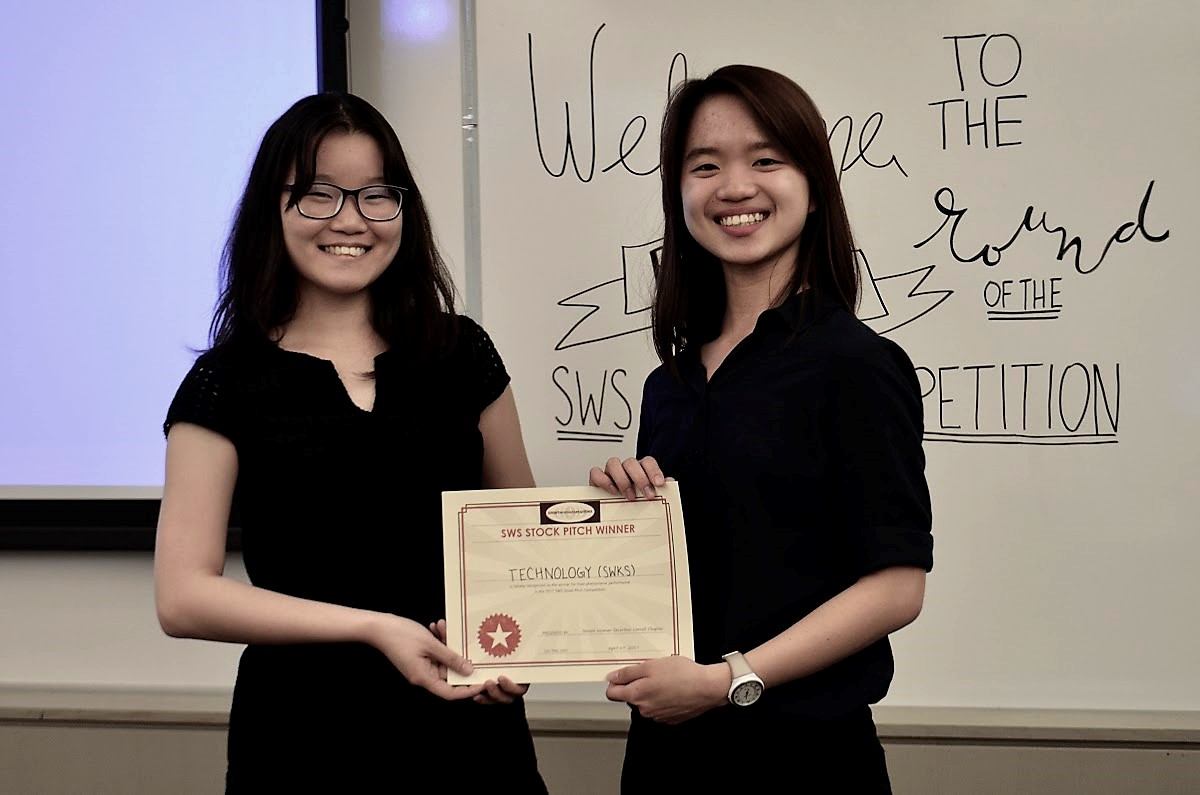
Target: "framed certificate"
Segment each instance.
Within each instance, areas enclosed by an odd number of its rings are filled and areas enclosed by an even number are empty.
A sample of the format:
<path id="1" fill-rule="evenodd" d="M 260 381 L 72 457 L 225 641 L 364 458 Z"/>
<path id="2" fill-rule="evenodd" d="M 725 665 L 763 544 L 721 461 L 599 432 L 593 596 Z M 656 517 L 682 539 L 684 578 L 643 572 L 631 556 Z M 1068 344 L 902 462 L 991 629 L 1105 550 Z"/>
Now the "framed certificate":
<path id="1" fill-rule="evenodd" d="M 473 684 L 505 675 L 518 682 L 599 682 L 612 669 L 647 659 L 673 655 L 694 657 L 689 569 L 678 487 L 671 481 L 658 489 L 658 497 L 629 501 L 592 487 L 461 491 L 443 493 L 447 644 L 474 664 L 474 673 L 467 678 L 450 671 L 450 684 Z"/>

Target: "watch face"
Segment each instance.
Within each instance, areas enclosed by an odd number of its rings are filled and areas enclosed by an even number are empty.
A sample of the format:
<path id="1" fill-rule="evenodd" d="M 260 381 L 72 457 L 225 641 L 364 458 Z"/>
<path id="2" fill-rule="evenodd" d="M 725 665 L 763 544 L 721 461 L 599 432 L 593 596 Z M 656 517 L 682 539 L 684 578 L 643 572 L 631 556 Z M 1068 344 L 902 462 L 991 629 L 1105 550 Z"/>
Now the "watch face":
<path id="1" fill-rule="evenodd" d="M 748 706 L 756 702 L 763 692 L 763 685 L 756 681 L 747 681 L 737 686 L 734 690 L 731 696 L 731 700 L 735 705 L 742 706 Z"/>

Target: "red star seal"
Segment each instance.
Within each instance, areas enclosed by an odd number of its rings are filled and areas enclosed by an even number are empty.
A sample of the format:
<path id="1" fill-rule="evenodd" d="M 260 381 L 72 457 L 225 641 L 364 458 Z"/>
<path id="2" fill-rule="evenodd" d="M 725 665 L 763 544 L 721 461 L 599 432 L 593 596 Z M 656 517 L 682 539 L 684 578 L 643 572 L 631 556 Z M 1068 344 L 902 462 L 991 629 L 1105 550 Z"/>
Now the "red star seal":
<path id="1" fill-rule="evenodd" d="M 481 624 L 477 634 L 480 645 L 487 654 L 496 657 L 504 657 L 514 652 L 521 640 L 521 631 L 519 626 L 513 618 L 505 614 L 494 614 L 487 617 Z"/>

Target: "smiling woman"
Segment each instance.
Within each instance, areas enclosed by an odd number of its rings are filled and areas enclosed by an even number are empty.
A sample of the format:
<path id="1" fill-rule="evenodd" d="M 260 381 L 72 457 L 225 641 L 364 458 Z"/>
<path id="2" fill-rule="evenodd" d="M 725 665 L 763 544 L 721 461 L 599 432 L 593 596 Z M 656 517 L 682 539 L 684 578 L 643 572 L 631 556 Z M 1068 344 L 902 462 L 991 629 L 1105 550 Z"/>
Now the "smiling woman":
<path id="1" fill-rule="evenodd" d="M 742 100 L 729 95 L 717 95 L 705 100 L 698 109 L 687 136 L 681 188 L 685 224 L 692 238 L 729 268 L 735 268 L 745 277 L 758 270 L 768 269 L 776 283 L 790 282 L 794 275 L 802 230 L 813 207 L 805 175 L 779 143 L 770 138 Z"/>
<path id="2" fill-rule="evenodd" d="M 400 215 L 400 188 L 382 185 L 384 167 L 380 147 L 366 134 L 337 132 L 327 135 L 316 152 L 316 168 L 318 180 L 303 191 L 291 175 L 283 201 L 283 235 L 286 251 L 299 276 L 299 310 L 306 311 L 325 300 L 369 300 L 365 290 L 381 276 L 398 252 L 403 224 Z M 361 186 L 351 190 L 339 185 Z"/>
<path id="3" fill-rule="evenodd" d="M 652 495 L 669 474 L 679 481 L 688 533 L 696 657 L 648 660 L 610 673 L 607 695 L 633 707 L 622 778 L 623 792 L 769 788 L 799 775 L 814 792 L 889 793 L 887 768 L 869 707 L 886 694 L 894 671 L 887 635 L 915 619 L 923 603 L 925 571 L 932 566 L 930 500 L 923 473 L 921 398 L 912 365 L 898 345 L 876 335 L 853 316 L 859 288 L 850 229 L 820 115 L 809 96 L 790 79 L 774 71 L 739 64 L 682 84 L 672 96 L 661 131 L 662 189 L 665 229 L 654 304 L 654 338 L 662 365 L 648 376 L 643 393 L 637 457 L 591 468 L 590 483 L 630 499 Z M 754 749 L 753 764 L 664 768 L 661 759 L 715 759 L 737 747 Z"/>
<path id="4" fill-rule="evenodd" d="M 486 331 L 454 313 L 452 287 L 433 242 L 423 200 L 393 129 L 370 104 L 350 94 L 326 93 L 301 99 L 268 129 L 255 159 L 225 252 L 225 283 L 212 328 L 213 345 L 194 364 L 169 407 L 166 479 L 155 556 L 156 600 L 160 624 L 169 635 L 248 644 L 239 668 L 230 718 L 227 791 L 360 791 L 395 778 L 398 767 L 450 765 L 445 737 L 464 731 L 490 736 L 522 792 L 543 792 L 521 699 L 527 687 L 506 679 L 455 689 L 445 682 L 447 668 L 469 673 L 469 664 L 444 645 L 440 493 L 445 490 L 532 485 L 507 372 Z M 244 559 L 251 586 L 224 577 L 225 526 L 235 499 L 241 515 Z"/>

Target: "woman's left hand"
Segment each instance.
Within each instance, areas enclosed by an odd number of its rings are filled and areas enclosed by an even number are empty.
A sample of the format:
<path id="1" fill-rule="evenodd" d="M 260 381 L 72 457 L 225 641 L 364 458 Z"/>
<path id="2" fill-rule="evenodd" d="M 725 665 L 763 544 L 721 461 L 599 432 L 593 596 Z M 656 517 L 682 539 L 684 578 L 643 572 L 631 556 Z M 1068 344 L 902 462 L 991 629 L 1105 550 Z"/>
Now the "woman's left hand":
<path id="1" fill-rule="evenodd" d="M 619 669 L 609 674 L 606 695 L 610 700 L 625 702 L 635 707 L 642 716 L 662 723 L 675 724 L 691 719 L 725 703 L 731 677 L 727 664 L 702 665 L 684 657 L 673 656 L 646 661 Z"/>
<path id="2" fill-rule="evenodd" d="M 483 692 L 473 697 L 474 701 L 481 704 L 504 703 L 511 703 L 528 692 L 529 684 L 517 684 L 505 676 L 501 676 L 496 680 L 489 680 L 485 683 Z M 446 643 L 446 621 L 442 619 L 429 625 L 430 630 L 441 642 Z"/>
<path id="3" fill-rule="evenodd" d="M 519 684 L 514 682 L 506 676 L 501 676 L 496 680 L 488 680 L 485 684 L 484 691 L 474 697 L 475 702 L 483 704 L 512 703 L 515 699 L 524 695 L 529 689 L 529 684 Z"/>

